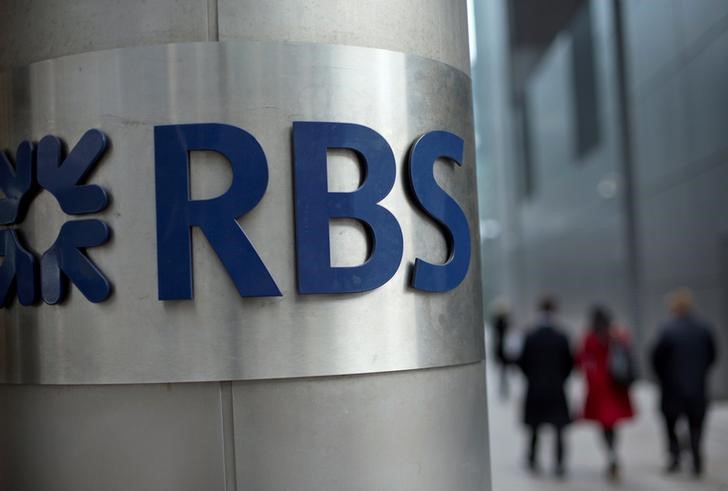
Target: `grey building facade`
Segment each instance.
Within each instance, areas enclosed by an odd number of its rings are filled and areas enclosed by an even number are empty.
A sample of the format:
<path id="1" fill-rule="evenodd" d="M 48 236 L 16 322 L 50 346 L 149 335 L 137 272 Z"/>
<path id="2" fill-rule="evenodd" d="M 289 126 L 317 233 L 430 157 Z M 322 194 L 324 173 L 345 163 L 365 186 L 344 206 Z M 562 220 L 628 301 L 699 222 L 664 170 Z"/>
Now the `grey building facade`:
<path id="1" fill-rule="evenodd" d="M 714 324 L 724 353 L 728 345 L 728 219 L 722 210 L 728 205 L 725 189 L 728 178 L 728 3 L 708 0 L 613 1 L 513 2 L 474 2 L 478 48 L 474 64 L 481 221 L 487 308 L 495 298 L 505 298 L 514 308 L 518 323 L 528 323 L 538 297 L 549 292 L 561 299 L 563 320 L 575 333 L 583 330 L 590 305 L 601 302 L 614 310 L 618 320 L 630 326 L 644 355 L 660 322 L 667 316 L 663 297 L 673 288 L 684 286 L 694 290 L 700 312 Z M 715 393 L 728 394 L 728 364 L 723 357 L 714 377 Z"/>

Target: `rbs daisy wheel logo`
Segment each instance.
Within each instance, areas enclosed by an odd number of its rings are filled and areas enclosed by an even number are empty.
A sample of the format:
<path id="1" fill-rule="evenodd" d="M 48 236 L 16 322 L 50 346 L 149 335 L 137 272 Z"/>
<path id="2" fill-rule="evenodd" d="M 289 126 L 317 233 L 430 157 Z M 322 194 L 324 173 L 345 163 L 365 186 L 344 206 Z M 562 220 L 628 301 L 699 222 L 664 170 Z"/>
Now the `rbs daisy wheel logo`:
<path id="1" fill-rule="evenodd" d="M 86 132 L 75 146 L 65 156 L 61 139 L 51 135 L 46 136 L 36 145 L 25 140 L 17 148 L 14 167 L 4 153 L 0 151 L 0 188 L 5 195 L 0 201 L 0 225 L 8 226 L 0 230 L 0 256 L 4 257 L 0 270 L 0 307 L 8 307 L 15 292 L 21 305 L 32 305 L 41 298 L 46 304 L 56 304 L 63 301 L 67 293 L 70 280 L 90 302 L 101 302 L 111 294 L 111 285 L 106 277 L 84 252 L 86 248 L 102 245 L 109 239 L 110 229 L 106 223 L 97 219 L 70 219 L 64 223 L 54 243 L 40 257 L 25 245 L 18 227 L 23 221 L 34 198 L 42 188 L 49 191 L 56 199 L 63 212 L 72 216 L 94 213 L 104 210 L 108 204 L 108 196 L 105 190 L 97 185 L 83 183 L 105 152 L 107 145 L 106 137 L 102 132 L 93 129 Z"/>

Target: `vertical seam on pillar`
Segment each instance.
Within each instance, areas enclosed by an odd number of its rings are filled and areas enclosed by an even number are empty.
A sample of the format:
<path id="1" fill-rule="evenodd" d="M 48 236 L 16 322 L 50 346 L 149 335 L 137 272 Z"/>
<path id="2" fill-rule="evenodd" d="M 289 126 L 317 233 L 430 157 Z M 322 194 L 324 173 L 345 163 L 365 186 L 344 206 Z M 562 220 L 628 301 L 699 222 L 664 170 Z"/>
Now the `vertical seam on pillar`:
<path id="1" fill-rule="evenodd" d="M 225 486 L 225 491 L 237 491 L 237 475 L 235 451 L 235 439 L 234 416 L 232 382 L 226 381 L 220 382 L 220 401 L 222 428 L 223 462 Z"/>
<path id="2" fill-rule="evenodd" d="M 218 5 L 217 0 L 207 0 L 207 22 L 208 26 L 207 41 L 219 41 L 218 11 Z"/>

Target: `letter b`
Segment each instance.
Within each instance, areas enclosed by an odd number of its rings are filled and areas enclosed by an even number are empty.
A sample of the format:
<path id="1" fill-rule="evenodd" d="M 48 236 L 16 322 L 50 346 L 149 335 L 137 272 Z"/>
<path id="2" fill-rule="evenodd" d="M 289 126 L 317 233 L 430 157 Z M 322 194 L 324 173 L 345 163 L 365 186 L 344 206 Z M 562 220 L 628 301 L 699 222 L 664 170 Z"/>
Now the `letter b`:
<path id="1" fill-rule="evenodd" d="M 387 282 L 395 273 L 400 265 L 403 249 L 402 233 L 396 218 L 385 208 L 377 204 L 389 193 L 395 181 L 396 167 L 392 151 L 385 139 L 370 128 L 356 124 L 321 122 L 293 122 L 293 135 L 295 184 L 295 206 L 298 289 L 301 294 L 361 292 L 376 288 Z M 330 261 L 329 223 L 332 218 L 353 218 L 363 223 L 370 233 L 372 241 L 370 257 L 361 265 L 350 267 L 332 267 Z M 327 152 L 329 148 L 349 149 L 356 153 L 364 169 L 365 181 L 355 192 L 327 192 Z"/>

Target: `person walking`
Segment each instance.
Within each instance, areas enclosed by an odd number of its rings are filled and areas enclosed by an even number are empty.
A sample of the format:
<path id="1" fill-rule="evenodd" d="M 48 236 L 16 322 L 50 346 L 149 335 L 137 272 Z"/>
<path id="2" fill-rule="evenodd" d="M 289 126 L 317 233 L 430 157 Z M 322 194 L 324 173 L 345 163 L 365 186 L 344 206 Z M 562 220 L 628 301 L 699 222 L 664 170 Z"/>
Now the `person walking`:
<path id="1" fill-rule="evenodd" d="M 617 424 L 634 416 L 634 411 L 629 392 L 629 387 L 634 378 L 634 370 L 631 356 L 629 335 L 625 329 L 615 326 L 608 311 L 601 307 L 596 307 L 592 310 L 590 326 L 583 340 L 577 359 L 586 380 L 587 392 L 582 417 L 587 420 L 593 421 L 601 425 L 601 432 L 607 451 L 607 477 L 612 480 L 618 480 L 620 476 L 617 448 Z M 622 370 L 626 373 L 616 374 L 616 370 Z M 623 368 L 617 368 L 614 364 L 621 364 Z"/>
<path id="2" fill-rule="evenodd" d="M 506 349 L 506 342 L 510 325 L 510 318 L 508 308 L 504 302 L 501 301 L 495 304 L 494 313 L 492 320 L 494 355 L 495 362 L 499 371 L 499 393 L 502 399 L 507 399 L 509 394 L 508 371 L 511 361 Z"/>
<path id="3" fill-rule="evenodd" d="M 530 441 L 528 451 L 528 465 L 530 470 L 535 472 L 539 470 L 538 461 L 538 443 L 540 429 L 546 425 L 554 427 L 555 436 L 555 474 L 561 478 L 565 473 L 564 459 L 565 449 L 563 430 L 571 422 L 570 413 L 564 387 L 573 366 L 573 358 L 567 336 L 557 326 L 554 319 L 557 308 L 556 302 L 548 297 L 539 302 L 540 318 L 525 339 L 521 354 L 517 363 L 527 380 L 527 387 L 523 414 L 524 422 L 530 431 Z"/>
<path id="4" fill-rule="evenodd" d="M 694 314 L 694 302 L 691 292 L 686 289 L 679 289 L 668 296 L 668 305 L 673 317 L 662 326 L 658 338 L 651 355 L 652 365 L 659 382 L 661 391 L 661 409 L 664 419 L 668 445 L 669 461 L 666 471 L 671 473 L 680 470 L 680 443 L 677 433 L 678 420 L 685 419 L 688 425 L 690 446 L 693 462 L 693 473 L 697 477 L 703 473 L 703 458 L 701 450 L 701 443 L 705 418 L 708 407 L 708 399 L 707 380 L 709 371 L 717 356 L 715 342 L 711 326 Z"/>

